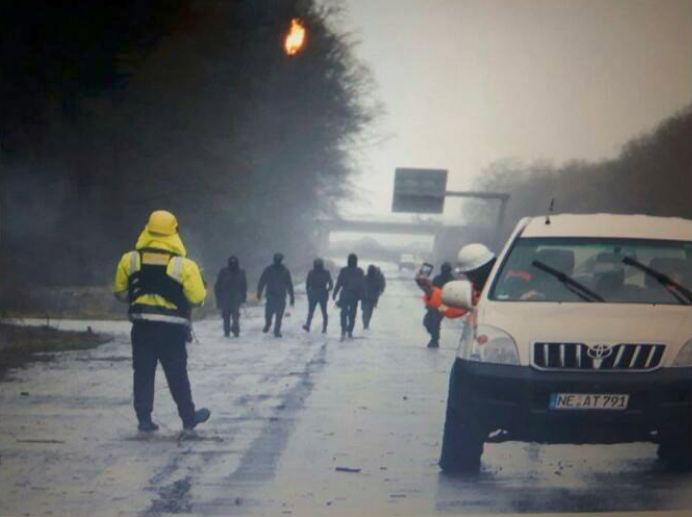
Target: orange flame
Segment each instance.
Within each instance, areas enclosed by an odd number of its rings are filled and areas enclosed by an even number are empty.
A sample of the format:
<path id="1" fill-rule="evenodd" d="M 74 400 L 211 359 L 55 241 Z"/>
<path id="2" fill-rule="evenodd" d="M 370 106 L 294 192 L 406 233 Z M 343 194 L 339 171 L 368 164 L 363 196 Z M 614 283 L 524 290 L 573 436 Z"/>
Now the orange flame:
<path id="1" fill-rule="evenodd" d="M 288 56 L 292 56 L 298 53 L 304 46 L 306 38 L 306 30 L 302 21 L 297 18 L 291 19 L 291 27 L 285 38 L 284 45 L 285 52 Z"/>

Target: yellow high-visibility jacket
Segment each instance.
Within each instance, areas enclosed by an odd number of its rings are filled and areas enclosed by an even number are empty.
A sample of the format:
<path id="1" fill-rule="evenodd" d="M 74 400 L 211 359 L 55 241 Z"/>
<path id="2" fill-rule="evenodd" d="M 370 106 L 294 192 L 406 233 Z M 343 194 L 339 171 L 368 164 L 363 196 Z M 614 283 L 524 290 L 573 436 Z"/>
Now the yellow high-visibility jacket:
<path id="1" fill-rule="evenodd" d="M 168 235 L 152 234 L 145 229 L 140 235 L 136 244 L 136 250 L 124 254 L 117 267 L 113 288 L 115 296 L 120 300 L 145 309 L 129 316 L 131 320 L 158 321 L 173 323 L 189 324 L 189 317 L 183 318 L 173 315 L 177 307 L 172 303 L 161 296 L 153 294 L 140 295 L 136 300 L 129 300 L 128 292 L 130 276 L 141 268 L 142 260 L 146 265 L 148 260 L 154 260 L 153 264 L 161 265 L 160 254 L 156 254 L 154 250 L 161 250 L 174 256 L 168 262 L 166 268 L 166 274 L 181 285 L 184 296 L 191 305 L 200 305 L 206 297 L 206 289 L 199 268 L 195 262 L 186 258 L 186 250 L 178 234 Z"/>

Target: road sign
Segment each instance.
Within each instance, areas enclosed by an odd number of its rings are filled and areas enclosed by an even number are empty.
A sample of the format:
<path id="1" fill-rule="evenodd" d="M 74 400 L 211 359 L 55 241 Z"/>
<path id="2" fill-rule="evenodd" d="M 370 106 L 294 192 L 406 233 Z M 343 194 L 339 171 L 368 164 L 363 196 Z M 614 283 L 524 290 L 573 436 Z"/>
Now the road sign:
<path id="1" fill-rule="evenodd" d="M 394 212 L 423 213 L 443 213 L 448 171 L 441 169 L 397 168 L 395 172 L 394 192 L 392 210 Z"/>

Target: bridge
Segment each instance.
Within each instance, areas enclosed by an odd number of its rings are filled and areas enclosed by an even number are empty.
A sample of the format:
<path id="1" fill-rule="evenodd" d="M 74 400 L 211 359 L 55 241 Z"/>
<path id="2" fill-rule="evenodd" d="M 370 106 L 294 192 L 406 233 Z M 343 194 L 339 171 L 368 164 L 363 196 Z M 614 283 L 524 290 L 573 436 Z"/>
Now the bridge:
<path id="1" fill-rule="evenodd" d="M 322 227 L 329 233 L 342 231 L 343 232 L 381 233 L 390 234 L 425 235 L 433 235 L 445 226 L 440 223 L 425 222 L 385 221 L 373 221 L 335 219 L 322 221 Z"/>
<path id="2" fill-rule="evenodd" d="M 329 248 L 329 235 L 334 232 L 350 232 L 368 234 L 373 233 L 399 235 L 429 235 L 435 237 L 432 252 L 435 261 L 454 258 L 460 246 L 470 242 L 487 241 L 487 236 L 494 234 L 494 228 L 490 227 L 459 225 L 447 225 L 442 223 L 432 222 L 369 220 L 328 219 L 320 221 L 318 227 L 318 249 L 325 250 Z M 489 246 L 492 242 L 486 242 Z"/>

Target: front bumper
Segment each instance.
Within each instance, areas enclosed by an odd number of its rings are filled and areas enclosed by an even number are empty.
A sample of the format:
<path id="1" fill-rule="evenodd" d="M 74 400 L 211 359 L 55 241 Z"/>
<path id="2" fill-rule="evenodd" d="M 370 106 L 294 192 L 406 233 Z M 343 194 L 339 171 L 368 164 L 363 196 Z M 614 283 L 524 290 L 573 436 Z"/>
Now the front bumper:
<path id="1" fill-rule="evenodd" d="M 667 436 L 689 436 L 692 430 L 692 368 L 669 368 L 647 373 L 542 372 L 529 367 L 486 364 L 456 359 L 450 379 L 449 407 L 460 414 L 463 419 L 469 419 L 489 433 L 499 429 L 507 432 L 500 435 L 505 440 L 535 441 L 542 443 L 616 443 L 638 441 L 662 441 Z M 629 406 L 625 411 L 585 410 L 549 410 L 549 395 L 554 392 L 571 393 L 629 393 Z"/>

